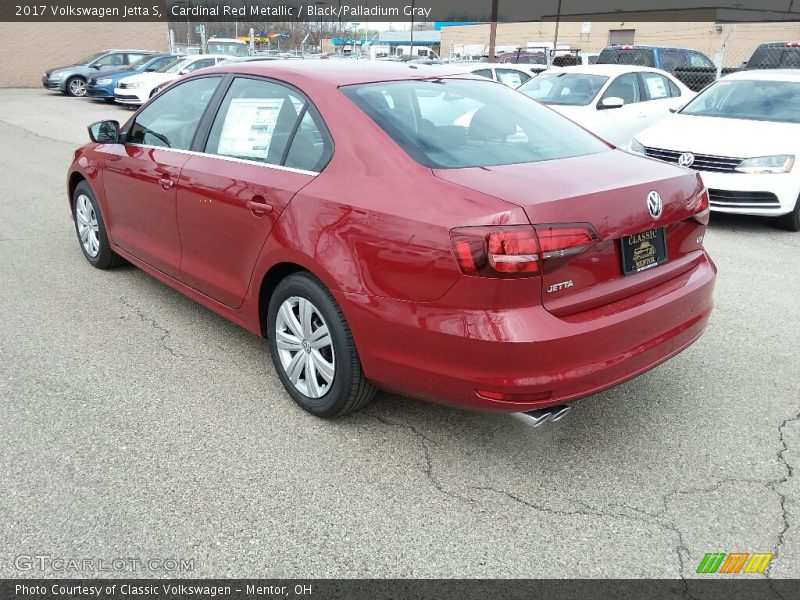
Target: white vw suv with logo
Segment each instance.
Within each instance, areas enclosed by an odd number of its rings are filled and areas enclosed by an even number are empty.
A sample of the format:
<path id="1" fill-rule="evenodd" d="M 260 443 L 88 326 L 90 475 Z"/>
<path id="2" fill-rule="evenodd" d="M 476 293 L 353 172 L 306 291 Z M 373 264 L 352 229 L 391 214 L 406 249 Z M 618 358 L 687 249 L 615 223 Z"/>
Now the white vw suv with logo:
<path id="1" fill-rule="evenodd" d="M 800 164 L 795 164 L 800 156 L 800 70 L 766 70 L 737 72 L 726 76 L 707 88 L 675 114 L 638 134 L 630 149 L 656 159 L 681 165 L 700 172 L 709 191 L 711 211 L 777 217 L 778 224 L 792 231 L 800 231 Z"/>

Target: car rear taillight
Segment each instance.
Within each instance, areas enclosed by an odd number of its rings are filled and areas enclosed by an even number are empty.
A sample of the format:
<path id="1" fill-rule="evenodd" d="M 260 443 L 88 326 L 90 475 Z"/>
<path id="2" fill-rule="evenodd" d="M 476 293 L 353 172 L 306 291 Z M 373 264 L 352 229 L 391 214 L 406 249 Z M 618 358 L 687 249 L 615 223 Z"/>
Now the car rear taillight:
<path id="1" fill-rule="evenodd" d="M 704 189 L 694 200 L 690 205 L 690 209 L 693 210 L 693 214 L 692 218 L 699 223 L 705 225 L 709 223 L 710 212 L 709 205 L 709 194 L 707 189 Z"/>
<path id="2" fill-rule="evenodd" d="M 497 227 L 468 227 L 453 229 L 450 234 L 455 255 L 462 273 L 469 275 L 498 276 L 529 276 L 538 272 L 540 260 L 535 232 L 531 226 L 501 226 Z"/>
<path id="3" fill-rule="evenodd" d="M 565 260 L 586 250 L 597 240 L 597 234 L 590 224 L 547 224 L 532 226 L 501 226 L 456 228 L 451 231 L 451 239 L 455 256 L 461 272 L 467 275 L 495 277 L 528 277 L 541 274 L 547 265 L 557 260 Z"/>
<path id="4" fill-rule="evenodd" d="M 792 42 L 785 42 L 785 47 L 800 47 L 800 42 L 794 41 Z"/>

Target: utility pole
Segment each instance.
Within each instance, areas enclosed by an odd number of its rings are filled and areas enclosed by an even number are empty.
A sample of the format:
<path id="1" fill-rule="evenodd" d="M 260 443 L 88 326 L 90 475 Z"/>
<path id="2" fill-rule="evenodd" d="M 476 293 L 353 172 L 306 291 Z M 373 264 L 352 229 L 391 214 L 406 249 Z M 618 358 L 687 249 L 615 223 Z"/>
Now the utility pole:
<path id="1" fill-rule="evenodd" d="M 554 38 L 553 49 L 554 53 L 557 48 L 558 38 L 560 19 L 561 14 L 562 0 L 558 0 L 557 9 L 557 13 Z"/>
<path id="2" fill-rule="evenodd" d="M 413 55 L 414 47 L 414 16 L 415 0 L 412 0 L 411 5 L 412 14 L 411 15 L 411 22 L 410 41 L 410 45 L 409 54 L 410 60 L 413 59 L 414 53 Z"/>
<path id="3" fill-rule="evenodd" d="M 489 62 L 495 62 L 496 54 L 495 50 L 496 42 L 497 21 L 499 12 L 499 0 L 492 0 L 489 47 L 488 58 Z"/>

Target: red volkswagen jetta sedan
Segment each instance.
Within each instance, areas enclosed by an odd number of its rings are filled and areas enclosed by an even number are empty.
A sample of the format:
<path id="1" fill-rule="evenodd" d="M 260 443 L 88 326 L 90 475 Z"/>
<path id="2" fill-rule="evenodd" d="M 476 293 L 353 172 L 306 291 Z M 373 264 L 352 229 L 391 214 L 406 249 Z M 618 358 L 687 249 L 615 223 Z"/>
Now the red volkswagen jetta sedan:
<path id="1" fill-rule="evenodd" d="M 366 404 L 378 388 L 467 407 L 522 412 L 565 403 L 621 383 L 665 361 L 698 339 L 709 319 L 716 268 L 702 246 L 708 218 L 708 197 L 700 178 L 688 170 L 620 151 L 530 98 L 499 83 L 464 75 L 448 77 L 445 68 L 376 62 L 277 61 L 208 68 L 175 83 L 137 112 L 124 126 L 109 120 L 89 127 L 93 142 L 77 150 L 68 175 L 69 200 L 82 251 L 91 265 L 107 269 L 125 260 L 268 341 L 274 365 L 289 394 L 301 407 L 320 417 L 338 416 Z"/>

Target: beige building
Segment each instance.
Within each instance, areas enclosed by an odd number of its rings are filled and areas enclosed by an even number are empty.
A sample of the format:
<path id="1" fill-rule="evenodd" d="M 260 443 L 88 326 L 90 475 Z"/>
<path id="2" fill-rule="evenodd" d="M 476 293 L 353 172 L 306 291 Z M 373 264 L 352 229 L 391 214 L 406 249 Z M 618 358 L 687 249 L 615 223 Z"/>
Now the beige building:
<path id="1" fill-rule="evenodd" d="M 568 21 L 559 23 L 557 43 L 559 47 L 563 46 L 588 52 L 596 52 L 613 43 L 685 47 L 701 51 L 714 61 L 718 53 L 722 53 L 724 67 L 736 67 L 749 58 L 756 46 L 767 41 L 800 40 L 800 22 L 741 23 L 733 24 L 710 21 L 700 22 L 681 22 L 621 21 Z M 555 22 L 551 21 L 520 23 L 498 23 L 496 44 L 499 49 L 524 48 L 535 46 L 552 46 L 555 38 Z M 487 52 L 489 39 L 489 24 L 450 26 L 442 28 L 441 45 L 441 55 L 445 57 L 455 53 L 472 53 L 481 46 Z"/>
<path id="2" fill-rule="evenodd" d="M 41 78 L 46 69 L 69 64 L 98 51 L 111 48 L 156 50 L 165 51 L 168 47 L 168 24 L 159 22 L 49 23 L 17 23 L 1 22 L 0 27 L 0 54 L 3 58 L 3 67 L 0 71 L 0 87 L 32 87 L 41 86 Z"/>

